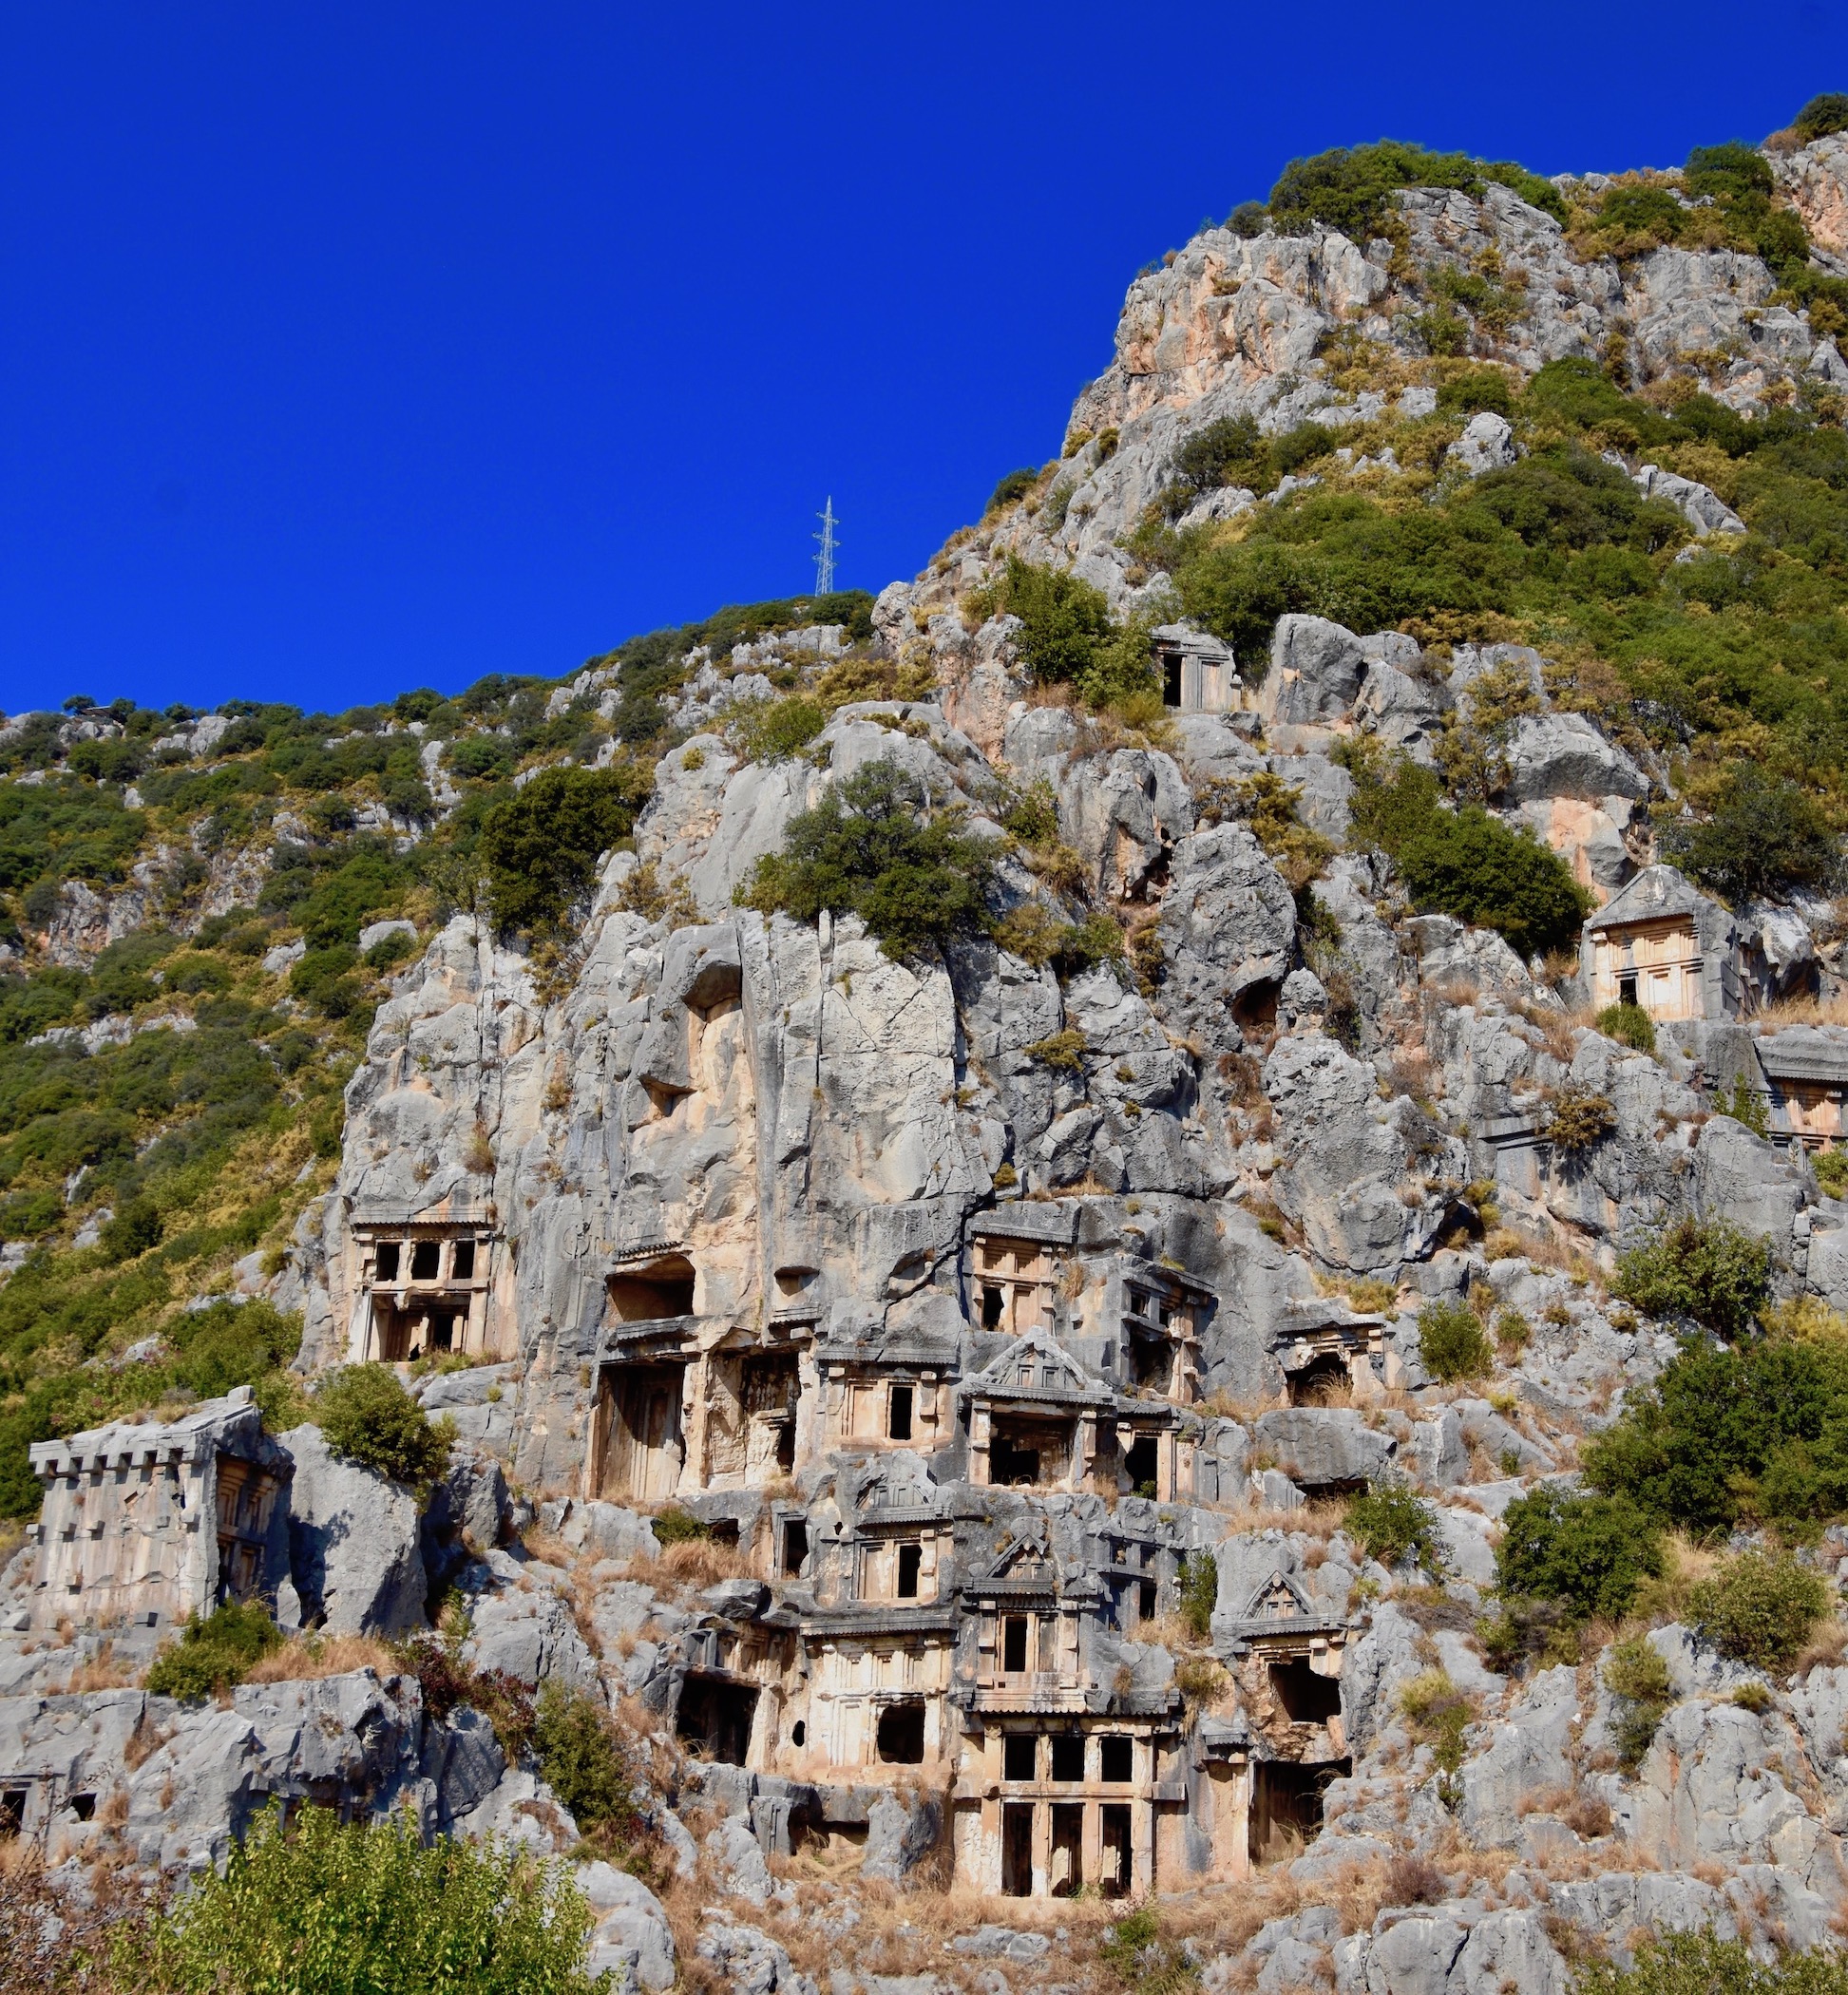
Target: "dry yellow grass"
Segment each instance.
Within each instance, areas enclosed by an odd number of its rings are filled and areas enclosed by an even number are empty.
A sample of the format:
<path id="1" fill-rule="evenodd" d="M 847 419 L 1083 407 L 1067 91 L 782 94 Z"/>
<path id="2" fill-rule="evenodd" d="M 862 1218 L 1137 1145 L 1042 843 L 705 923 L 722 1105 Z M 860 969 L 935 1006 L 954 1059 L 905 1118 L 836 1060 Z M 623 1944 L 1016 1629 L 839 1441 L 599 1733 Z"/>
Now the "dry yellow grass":
<path id="1" fill-rule="evenodd" d="M 1803 1024 L 1814 1025 L 1848 1026 L 1848 993 L 1826 998 L 1809 997 L 1780 999 L 1764 1005 L 1754 1015 L 1755 1022 L 1770 1030 Z"/>
<path id="2" fill-rule="evenodd" d="M 400 1673 L 403 1666 L 389 1645 L 373 1638 L 362 1636 L 307 1637 L 289 1643 L 259 1659 L 244 1678 L 247 1682 L 261 1683 L 316 1680 L 372 1667 L 381 1677 Z"/>

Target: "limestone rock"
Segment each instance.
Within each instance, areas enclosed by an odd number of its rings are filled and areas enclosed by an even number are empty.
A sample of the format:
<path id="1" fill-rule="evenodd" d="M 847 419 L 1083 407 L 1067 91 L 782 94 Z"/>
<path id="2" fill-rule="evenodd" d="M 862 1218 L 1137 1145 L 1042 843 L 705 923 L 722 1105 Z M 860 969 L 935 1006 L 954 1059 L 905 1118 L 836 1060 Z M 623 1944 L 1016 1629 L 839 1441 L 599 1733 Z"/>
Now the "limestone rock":
<path id="1" fill-rule="evenodd" d="M 314 1426 L 299 1426 L 280 1437 L 295 1464 L 291 1500 L 290 1545 L 292 1575 L 306 1624 L 335 1633 L 398 1634 L 424 1625 L 429 1581 L 421 1554 L 421 1522 L 413 1493 L 371 1471 L 333 1455 Z"/>
<path id="2" fill-rule="evenodd" d="M 1473 478 L 1515 463 L 1520 453 L 1513 439 L 1512 427 L 1505 418 L 1492 411 L 1484 410 L 1471 417 L 1460 439 L 1449 447 L 1446 458 Z"/>

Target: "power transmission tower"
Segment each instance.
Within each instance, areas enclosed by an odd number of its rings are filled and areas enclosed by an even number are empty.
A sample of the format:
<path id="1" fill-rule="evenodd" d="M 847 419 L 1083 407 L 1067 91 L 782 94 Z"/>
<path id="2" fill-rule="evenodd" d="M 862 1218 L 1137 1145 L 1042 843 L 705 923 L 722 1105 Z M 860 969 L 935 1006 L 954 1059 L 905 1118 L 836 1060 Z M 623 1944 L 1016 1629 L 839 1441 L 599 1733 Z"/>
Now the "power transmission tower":
<path id="1" fill-rule="evenodd" d="M 835 559 L 838 543 L 834 529 L 839 522 L 831 510 L 831 495 L 829 496 L 823 514 L 815 516 L 822 521 L 822 530 L 812 537 L 819 544 L 819 552 L 815 559 L 817 573 L 817 596 L 833 594 Z"/>

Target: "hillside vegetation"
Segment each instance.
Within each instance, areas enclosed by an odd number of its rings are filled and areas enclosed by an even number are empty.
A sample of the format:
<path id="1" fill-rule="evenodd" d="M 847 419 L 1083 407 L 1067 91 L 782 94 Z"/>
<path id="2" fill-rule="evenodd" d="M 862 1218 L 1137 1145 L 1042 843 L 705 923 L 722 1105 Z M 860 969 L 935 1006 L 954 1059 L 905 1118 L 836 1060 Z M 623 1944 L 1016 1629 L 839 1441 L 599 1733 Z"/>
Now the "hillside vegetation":
<path id="1" fill-rule="evenodd" d="M 0 1516 L 30 1516 L 39 1503 L 27 1446 L 124 1412 L 254 1384 L 280 1418 L 295 1403 L 285 1373 L 300 1326 L 261 1302 L 237 1307 L 231 1298 L 274 1273 L 301 1206 L 328 1188 L 340 1146 L 342 1092 L 394 971 L 458 907 L 488 914 L 505 932 L 553 947 L 589 889 L 597 858 L 625 839 L 672 731 L 667 701 L 712 651 L 823 620 L 867 636 L 870 598 L 853 594 L 729 607 L 703 622 L 630 640 L 561 681 L 492 675 L 449 699 L 425 688 L 335 715 L 236 700 L 201 728 L 193 711 L 75 698 L 0 729 Z M 360 948 L 362 933 L 385 921 L 405 924 Z"/>

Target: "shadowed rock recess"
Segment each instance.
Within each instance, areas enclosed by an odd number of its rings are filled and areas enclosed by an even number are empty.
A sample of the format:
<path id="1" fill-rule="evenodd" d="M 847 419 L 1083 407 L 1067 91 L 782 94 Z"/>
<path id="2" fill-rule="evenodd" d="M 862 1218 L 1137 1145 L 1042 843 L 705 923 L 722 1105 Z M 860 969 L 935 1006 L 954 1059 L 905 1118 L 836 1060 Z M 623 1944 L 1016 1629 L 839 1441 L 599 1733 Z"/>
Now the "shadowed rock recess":
<path id="1" fill-rule="evenodd" d="M 1205 1986 L 1393 1995 L 1562 1995 L 1585 1957 L 1628 1963 L 1646 1934 L 1708 1927 L 1762 1947 L 1829 1945 L 1847 1916 L 1848 1637 L 1833 1616 L 1848 1489 L 1828 1408 L 1755 1440 L 1691 1436 L 1754 1365 L 1795 1367 L 1848 1422 L 1848 1173 L 1837 1168 L 1848 1072 L 1848 975 L 1835 840 L 1847 694 L 1816 661 L 1754 665 L 1766 640 L 1842 649 L 1825 542 L 1843 531 L 1848 135 L 1753 151 L 1757 207 L 1687 171 L 1388 191 L 1361 237 L 1242 210 L 1134 281 L 1109 368 L 1079 395 L 1061 451 L 854 623 L 785 614 L 613 654 L 555 685 L 524 737 L 490 700 L 325 725 L 406 749 L 425 794 L 365 820 L 401 872 L 327 977 L 377 975 L 342 1012 L 310 973 L 333 943 L 263 884 L 353 826 L 280 805 L 214 834 L 163 915 L 154 871 L 66 880 L 14 928 L 12 973 L 81 973 L 162 922 L 208 960 L 232 921 L 268 922 L 235 972 L 346 1086 L 320 1159 L 299 1149 L 255 1228 L 152 1328 L 181 1353 L 187 1303 L 299 1318 L 298 1392 L 180 1373 L 46 1416 L 26 1442 L 43 1501 L 0 1597 L 0 1821 L 75 1887 L 104 1859 L 169 1885 L 218 1861 L 274 1797 L 583 1854 L 559 1765 L 489 1704 L 555 1687 L 587 1699 L 626 1752 L 640 1824 L 581 1869 L 598 1966 L 630 1986 L 887 1992 L 1074 1986 L 1108 1923 L 1152 1894 Z M 628 813 L 546 922 L 508 922 L 453 856 L 470 787 L 542 797 L 519 767 L 634 772 Z M 979 889 L 952 921 L 939 883 L 791 884 L 815 827 L 893 798 Z M 319 1426 L 315 1391 L 352 1365 L 389 1366 L 452 1439 L 436 1478 L 397 1481 Z M 74 1067 L 212 1024 L 221 984 L 166 986 L 34 1031 Z M 261 1602 L 282 1645 L 194 1702 L 140 1687 L 186 1619 Z M 107 709 L 10 723 L 44 750 L 6 788 L 112 779 L 90 751 L 134 732 Z M 67 1188 L 13 1284 L 65 1253 L 158 1258 Z M 162 767 L 238 770 L 262 746 L 238 715 L 187 719 Z M 1762 1571 L 1821 1586 L 1774 1640 L 1714 1604 Z M 1724 629 L 1765 704 L 1675 662 Z M 1807 246 L 1754 253 L 1751 215 L 1801 220 Z M 107 1380 L 156 1346 L 83 1348 Z"/>

